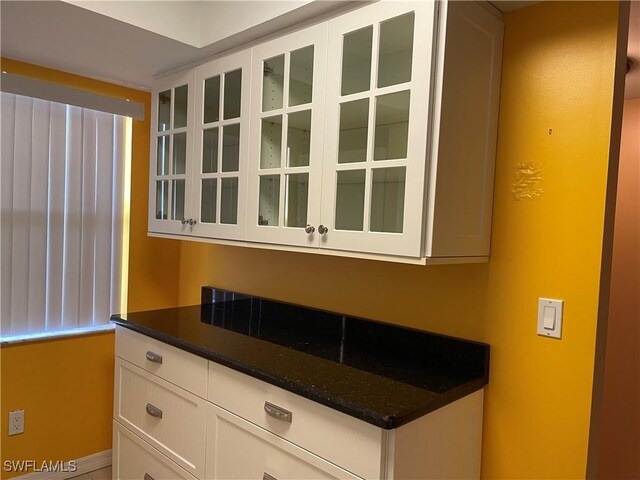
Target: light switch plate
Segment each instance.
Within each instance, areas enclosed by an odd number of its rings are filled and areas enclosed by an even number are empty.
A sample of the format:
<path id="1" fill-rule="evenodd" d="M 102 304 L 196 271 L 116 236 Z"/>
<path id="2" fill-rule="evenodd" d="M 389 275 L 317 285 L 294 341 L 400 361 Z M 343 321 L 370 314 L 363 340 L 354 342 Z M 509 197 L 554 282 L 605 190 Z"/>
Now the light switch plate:
<path id="1" fill-rule="evenodd" d="M 543 298 L 539 298 L 538 305 L 538 312 L 537 333 L 541 336 L 560 339 L 562 332 L 563 300 Z"/>

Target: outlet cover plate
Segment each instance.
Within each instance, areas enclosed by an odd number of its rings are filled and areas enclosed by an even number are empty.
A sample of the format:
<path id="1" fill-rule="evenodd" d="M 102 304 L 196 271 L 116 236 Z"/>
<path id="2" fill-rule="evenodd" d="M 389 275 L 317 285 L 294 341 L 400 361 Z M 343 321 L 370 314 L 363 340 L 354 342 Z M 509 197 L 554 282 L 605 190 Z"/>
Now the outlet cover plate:
<path id="1" fill-rule="evenodd" d="M 8 435 L 10 436 L 24 433 L 24 410 L 15 410 L 9 412 L 9 430 Z"/>

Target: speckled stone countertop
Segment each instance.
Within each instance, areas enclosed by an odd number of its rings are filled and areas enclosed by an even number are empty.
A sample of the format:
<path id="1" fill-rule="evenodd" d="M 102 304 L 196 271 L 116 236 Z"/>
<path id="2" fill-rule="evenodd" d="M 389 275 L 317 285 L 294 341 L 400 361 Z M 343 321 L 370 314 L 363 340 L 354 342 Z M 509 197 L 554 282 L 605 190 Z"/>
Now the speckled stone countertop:
<path id="1" fill-rule="evenodd" d="M 272 384 L 385 429 L 396 428 L 482 388 L 488 383 L 489 345 L 429 333 L 221 290 L 202 287 L 202 305 L 114 315 L 110 319 L 118 324 Z"/>

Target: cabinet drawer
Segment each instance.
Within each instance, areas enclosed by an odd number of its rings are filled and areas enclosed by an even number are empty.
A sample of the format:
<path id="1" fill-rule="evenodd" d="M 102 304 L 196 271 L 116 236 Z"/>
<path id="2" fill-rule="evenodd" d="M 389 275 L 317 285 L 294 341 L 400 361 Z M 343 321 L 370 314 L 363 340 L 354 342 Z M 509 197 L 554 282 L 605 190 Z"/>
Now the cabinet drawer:
<path id="1" fill-rule="evenodd" d="M 190 473 L 201 479 L 204 472 L 206 401 L 119 358 L 116 359 L 114 419 L 155 447 Z"/>
<path id="2" fill-rule="evenodd" d="M 380 478 L 383 458 L 383 442 L 386 438 L 382 429 L 335 410 L 210 361 L 208 397 L 212 402 L 301 447 L 359 476 L 367 478 Z M 277 417 L 280 408 L 291 413 L 291 421 Z"/>
<path id="3" fill-rule="evenodd" d="M 173 480 L 177 479 L 192 480 L 196 479 L 172 461 L 115 421 L 113 421 L 113 480 L 120 480 L 141 479 L 148 480 Z"/>
<path id="4" fill-rule="evenodd" d="M 206 394 L 207 372 L 207 360 L 126 328 L 118 326 L 116 330 L 116 355 L 189 391 L 204 398 Z"/>
<path id="5" fill-rule="evenodd" d="M 249 479 L 262 480 L 348 479 L 355 480 L 359 478 L 311 453 L 253 424 L 214 405 L 209 404 L 208 419 L 208 439 L 211 455 L 207 458 L 206 478 L 213 480 Z"/>

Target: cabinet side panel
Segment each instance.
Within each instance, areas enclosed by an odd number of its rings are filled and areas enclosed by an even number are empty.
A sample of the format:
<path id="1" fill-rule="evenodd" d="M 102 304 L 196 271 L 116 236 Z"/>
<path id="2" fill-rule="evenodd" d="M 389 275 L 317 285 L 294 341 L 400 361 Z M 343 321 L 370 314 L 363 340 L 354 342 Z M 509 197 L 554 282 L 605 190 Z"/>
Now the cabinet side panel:
<path id="1" fill-rule="evenodd" d="M 483 407 L 483 389 L 433 412 L 396 430 L 393 448 L 388 452 L 394 457 L 389 464 L 390 478 L 396 479 L 480 479 Z"/>
<path id="2" fill-rule="evenodd" d="M 499 101 L 503 23 L 475 2 L 450 2 L 447 7 L 444 71 L 442 79 L 442 101 L 436 154 L 433 161 L 437 162 L 437 175 L 435 184 L 432 249 L 426 252 L 427 256 L 435 257 L 452 256 L 481 256 L 489 254 L 494 171 Z"/>

